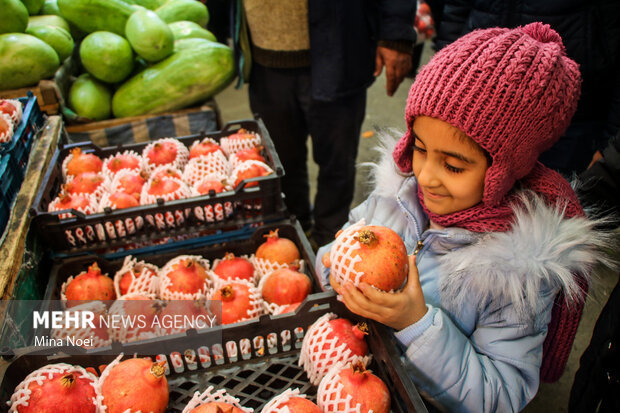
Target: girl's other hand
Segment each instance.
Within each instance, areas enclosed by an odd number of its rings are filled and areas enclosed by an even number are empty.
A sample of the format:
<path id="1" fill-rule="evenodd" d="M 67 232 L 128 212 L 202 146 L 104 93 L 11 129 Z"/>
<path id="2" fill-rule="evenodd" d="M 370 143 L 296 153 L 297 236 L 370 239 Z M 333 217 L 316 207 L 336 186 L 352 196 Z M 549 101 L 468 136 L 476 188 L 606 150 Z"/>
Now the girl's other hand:
<path id="1" fill-rule="evenodd" d="M 427 309 L 419 279 L 419 275 L 415 261 L 415 255 L 410 255 L 409 260 L 409 272 L 406 284 L 402 290 L 394 293 L 383 292 L 366 283 L 361 283 L 357 289 L 350 281 L 341 286 L 331 278 L 330 282 L 333 288 L 342 295 L 344 303 L 350 311 L 363 317 L 369 318 L 382 323 L 397 330 L 401 330 L 420 320 L 426 314 Z"/>

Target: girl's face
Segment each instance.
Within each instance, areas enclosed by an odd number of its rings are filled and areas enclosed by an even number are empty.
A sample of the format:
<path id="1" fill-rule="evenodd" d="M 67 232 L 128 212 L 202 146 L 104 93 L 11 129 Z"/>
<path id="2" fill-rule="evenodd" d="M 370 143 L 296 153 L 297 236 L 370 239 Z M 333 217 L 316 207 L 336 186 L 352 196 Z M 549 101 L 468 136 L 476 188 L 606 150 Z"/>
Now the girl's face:
<path id="1" fill-rule="evenodd" d="M 416 118 L 413 124 L 414 141 L 413 156 L 413 171 L 424 196 L 424 202 L 427 208 L 432 212 L 439 215 L 444 215 L 467 209 L 482 201 L 485 175 L 489 164 L 484 152 L 481 147 L 457 128 L 441 120 L 425 116 L 421 116 Z"/>

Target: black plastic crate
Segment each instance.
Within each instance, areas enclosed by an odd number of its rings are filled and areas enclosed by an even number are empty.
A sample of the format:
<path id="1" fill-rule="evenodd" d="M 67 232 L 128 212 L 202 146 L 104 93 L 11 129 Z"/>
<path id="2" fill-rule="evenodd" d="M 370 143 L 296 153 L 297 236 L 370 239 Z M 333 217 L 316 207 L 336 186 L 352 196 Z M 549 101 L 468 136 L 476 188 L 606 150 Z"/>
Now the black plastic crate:
<path id="1" fill-rule="evenodd" d="M 167 237 L 204 235 L 215 231 L 239 228 L 245 225 L 281 219 L 287 214 L 282 198 L 280 180 L 285 173 L 262 119 L 230 122 L 220 131 L 176 138 L 188 147 L 194 141 L 208 137 L 218 141 L 242 128 L 260 134 L 266 162 L 276 173 L 245 181 L 231 191 L 172 201 L 162 201 L 154 204 L 87 215 L 72 210 L 73 217 L 62 219 L 58 218 L 63 212 L 47 212 L 48 205 L 59 193 L 62 182 L 62 162 L 72 149 L 78 147 L 85 153 L 94 153 L 103 159 L 114 153 L 130 150 L 140 153 L 148 143 L 143 143 L 102 148 L 90 143 L 80 143 L 67 145 L 56 151 L 31 209 L 33 220 L 32 224 L 53 252 L 69 254 L 107 249 L 132 243 L 146 243 Z M 220 206 L 229 202 L 234 206 L 232 215 L 211 222 L 198 217 L 193 209 Z M 182 222 L 177 221 L 161 227 L 148 221 L 156 214 L 176 214 L 187 214 Z M 247 188 L 248 182 L 255 182 L 258 186 Z"/>
<path id="2" fill-rule="evenodd" d="M 331 291 L 312 295 L 295 312 L 277 316 L 263 316 L 259 319 L 208 330 L 197 331 L 192 330 L 184 334 L 154 339 L 149 343 L 114 344 L 114 346 L 94 351 L 84 351 L 82 355 L 63 356 L 63 348 L 53 349 L 57 356 L 46 356 L 51 349 L 25 349 L 11 359 L 0 384 L 0 412 L 9 411 L 6 403 L 17 385 L 32 371 L 49 363 L 65 363 L 95 368 L 113 361 L 121 351 L 125 358 L 136 356 L 149 356 L 159 359 L 165 358 L 170 368 L 167 374 L 170 396 L 167 412 L 181 412 L 196 391 L 201 392 L 211 385 L 218 389 L 224 388 L 232 396 L 239 398 L 241 406 L 254 408 L 257 413 L 272 398 L 289 388 L 297 388 L 315 401 L 317 387 L 310 384 L 303 369 L 297 365 L 303 337 L 309 326 L 321 316 L 329 312 L 357 321 L 359 317 L 352 315 Z M 399 357 L 400 352 L 391 333 L 381 324 L 370 322 L 367 340 L 373 359 L 369 368 L 384 381 L 390 390 L 393 412 L 401 413 L 426 412 L 426 408 Z M 204 346 L 223 345 L 233 341 L 237 349 L 241 349 L 248 339 L 250 343 L 249 351 L 230 354 L 225 350 L 219 359 L 199 360 L 196 356 Z M 268 337 L 276 337 L 271 342 Z"/>
<path id="3" fill-rule="evenodd" d="M 33 145 L 35 137 L 43 125 L 45 120 L 37 102 L 37 97 L 29 93 L 28 97 L 23 97 L 18 99 L 22 105 L 23 115 L 21 121 L 14 130 L 14 134 L 12 140 L 8 142 L 0 144 L 0 239 L 10 218 L 13 202 L 19 191 L 24 180 L 30 152 Z"/>

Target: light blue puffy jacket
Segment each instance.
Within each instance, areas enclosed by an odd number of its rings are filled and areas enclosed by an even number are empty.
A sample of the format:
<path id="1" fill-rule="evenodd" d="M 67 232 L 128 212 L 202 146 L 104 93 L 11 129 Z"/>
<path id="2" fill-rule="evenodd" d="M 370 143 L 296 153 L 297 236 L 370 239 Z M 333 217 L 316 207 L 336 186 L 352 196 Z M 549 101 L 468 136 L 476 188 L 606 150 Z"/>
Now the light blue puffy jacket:
<path id="1" fill-rule="evenodd" d="M 568 297 L 576 297 L 578 289 L 572 274 L 586 271 L 597 258 L 597 247 L 602 242 L 592 230 L 592 223 L 585 218 L 563 219 L 561 209 L 551 208 L 536 196 L 524 194 L 525 208 L 516 212 L 516 221 L 511 231 L 500 233 L 476 233 L 458 228 L 439 230 L 426 229 L 429 223 L 417 199 L 417 183 L 414 177 L 403 177 L 384 159 L 375 175 L 376 188 L 365 202 L 350 212 L 349 225 L 364 218 L 367 225 L 383 225 L 395 230 L 404 241 L 410 255 L 420 240 L 424 245 L 418 253 L 416 260 L 428 311 L 421 320 L 395 334 L 406 350 L 408 369 L 421 394 L 440 409 L 452 412 L 508 412 L 521 410 L 537 393 L 543 345 L 555 296 L 563 288 Z M 328 280 L 329 270 L 322 265 L 321 258 L 331 245 L 321 247 L 317 255 L 316 268 L 326 288 L 330 288 Z"/>

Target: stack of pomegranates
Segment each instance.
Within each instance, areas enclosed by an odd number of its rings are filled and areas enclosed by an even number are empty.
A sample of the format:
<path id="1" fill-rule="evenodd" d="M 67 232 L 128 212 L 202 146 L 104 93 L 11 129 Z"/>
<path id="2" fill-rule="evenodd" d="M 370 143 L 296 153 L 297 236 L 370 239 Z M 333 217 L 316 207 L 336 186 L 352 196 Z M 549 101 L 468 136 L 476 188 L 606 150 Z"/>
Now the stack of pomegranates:
<path id="1" fill-rule="evenodd" d="M 5 143 L 11 141 L 15 131 L 20 123 L 22 118 L 22 104 L 18 100 L 0 99 L 0 143 Z"/>
<path id="2" fill-rule="evenodd" d="M 268 175 L 273 173 L 262 154 L 261 139 L 257 134 L 242 129 L 220 140 L 228 142 L 227 151 L 214 140 L 210 138 L 194 141 L 189 148 L 176 138 L 163 138 L 148 144 L 140 154 L 131 150 L 119 152 L 102 159 L 92 153 L 86 153 L 77 147 L 63 160 L 62 169 L 64 182 L 58 195 L 48 206 L 49 212 L 73 209 L 89 214 L 109 209 L 122 209 L 157 203 L 158 198 L 168 201 L 233 190 L 245 180 Z M 232 203 L 195 212 L 200 220 L 221 220 L 232 213 Z M 180 216 L 161 217 L 162 223 L 171 225 L 184 218 Z M 2 129 L 10 117 L 2 114 L 0 118 L 0 143 L 3 135 Z M 124 229 L 106 228 L 109 235 L 113 237 Z M 258 182 L 248 182 L 245 187 L 255 186 Z M 60 218 L 68 218 L 70 214 L 63 214 Z M 133 227 L 143 224 L 134 222 Z M 0 104 L 0 111 L 4 110 Z"/>
<path id="3" fill-rule="evenodd" d="M 61 286 L 61 298 L 67 308 L 82 304 L 86 301 L 97 300 L 111 305 L 110 314 L 125 314 L 162 315 L 173 310 L 179 314 L 192 314 L 199 311 L 220 315 L 217 322 L 229 324 L 257 317 L 264 313 L 278 314 L 294 311 L 312 291 L 311 279 L 303 272 L 303 263 L 299 250 L 293 241 L 278 236 L 278 229 L 269 233 L 253 254 L 237 256 L 231 252 L 211 261 L 199 255 L 180 255 L 171 259 L 160 268 L 155 265 L 130 256 L 126 257 L 121 268 L 111 276 L 102 272 L 97 262 L 92 263 L 87 270 L 70 276 Z M 132 341 L 147 337 L 151 333 L 157 335 L 155 331 L 141 329 L 121 332 L 110 331 L 110 338 L 120 341 Z M 194 303 L 201 302 L 203 306 L 208 299 L 210 308 L 197 307 Z M 185 300 L 193 305 L 184 306 L 179 303 Z M 125 302 L 111 304 L 111 299 Z M 158 299 L 164 301 L 155 304 Z"/>

